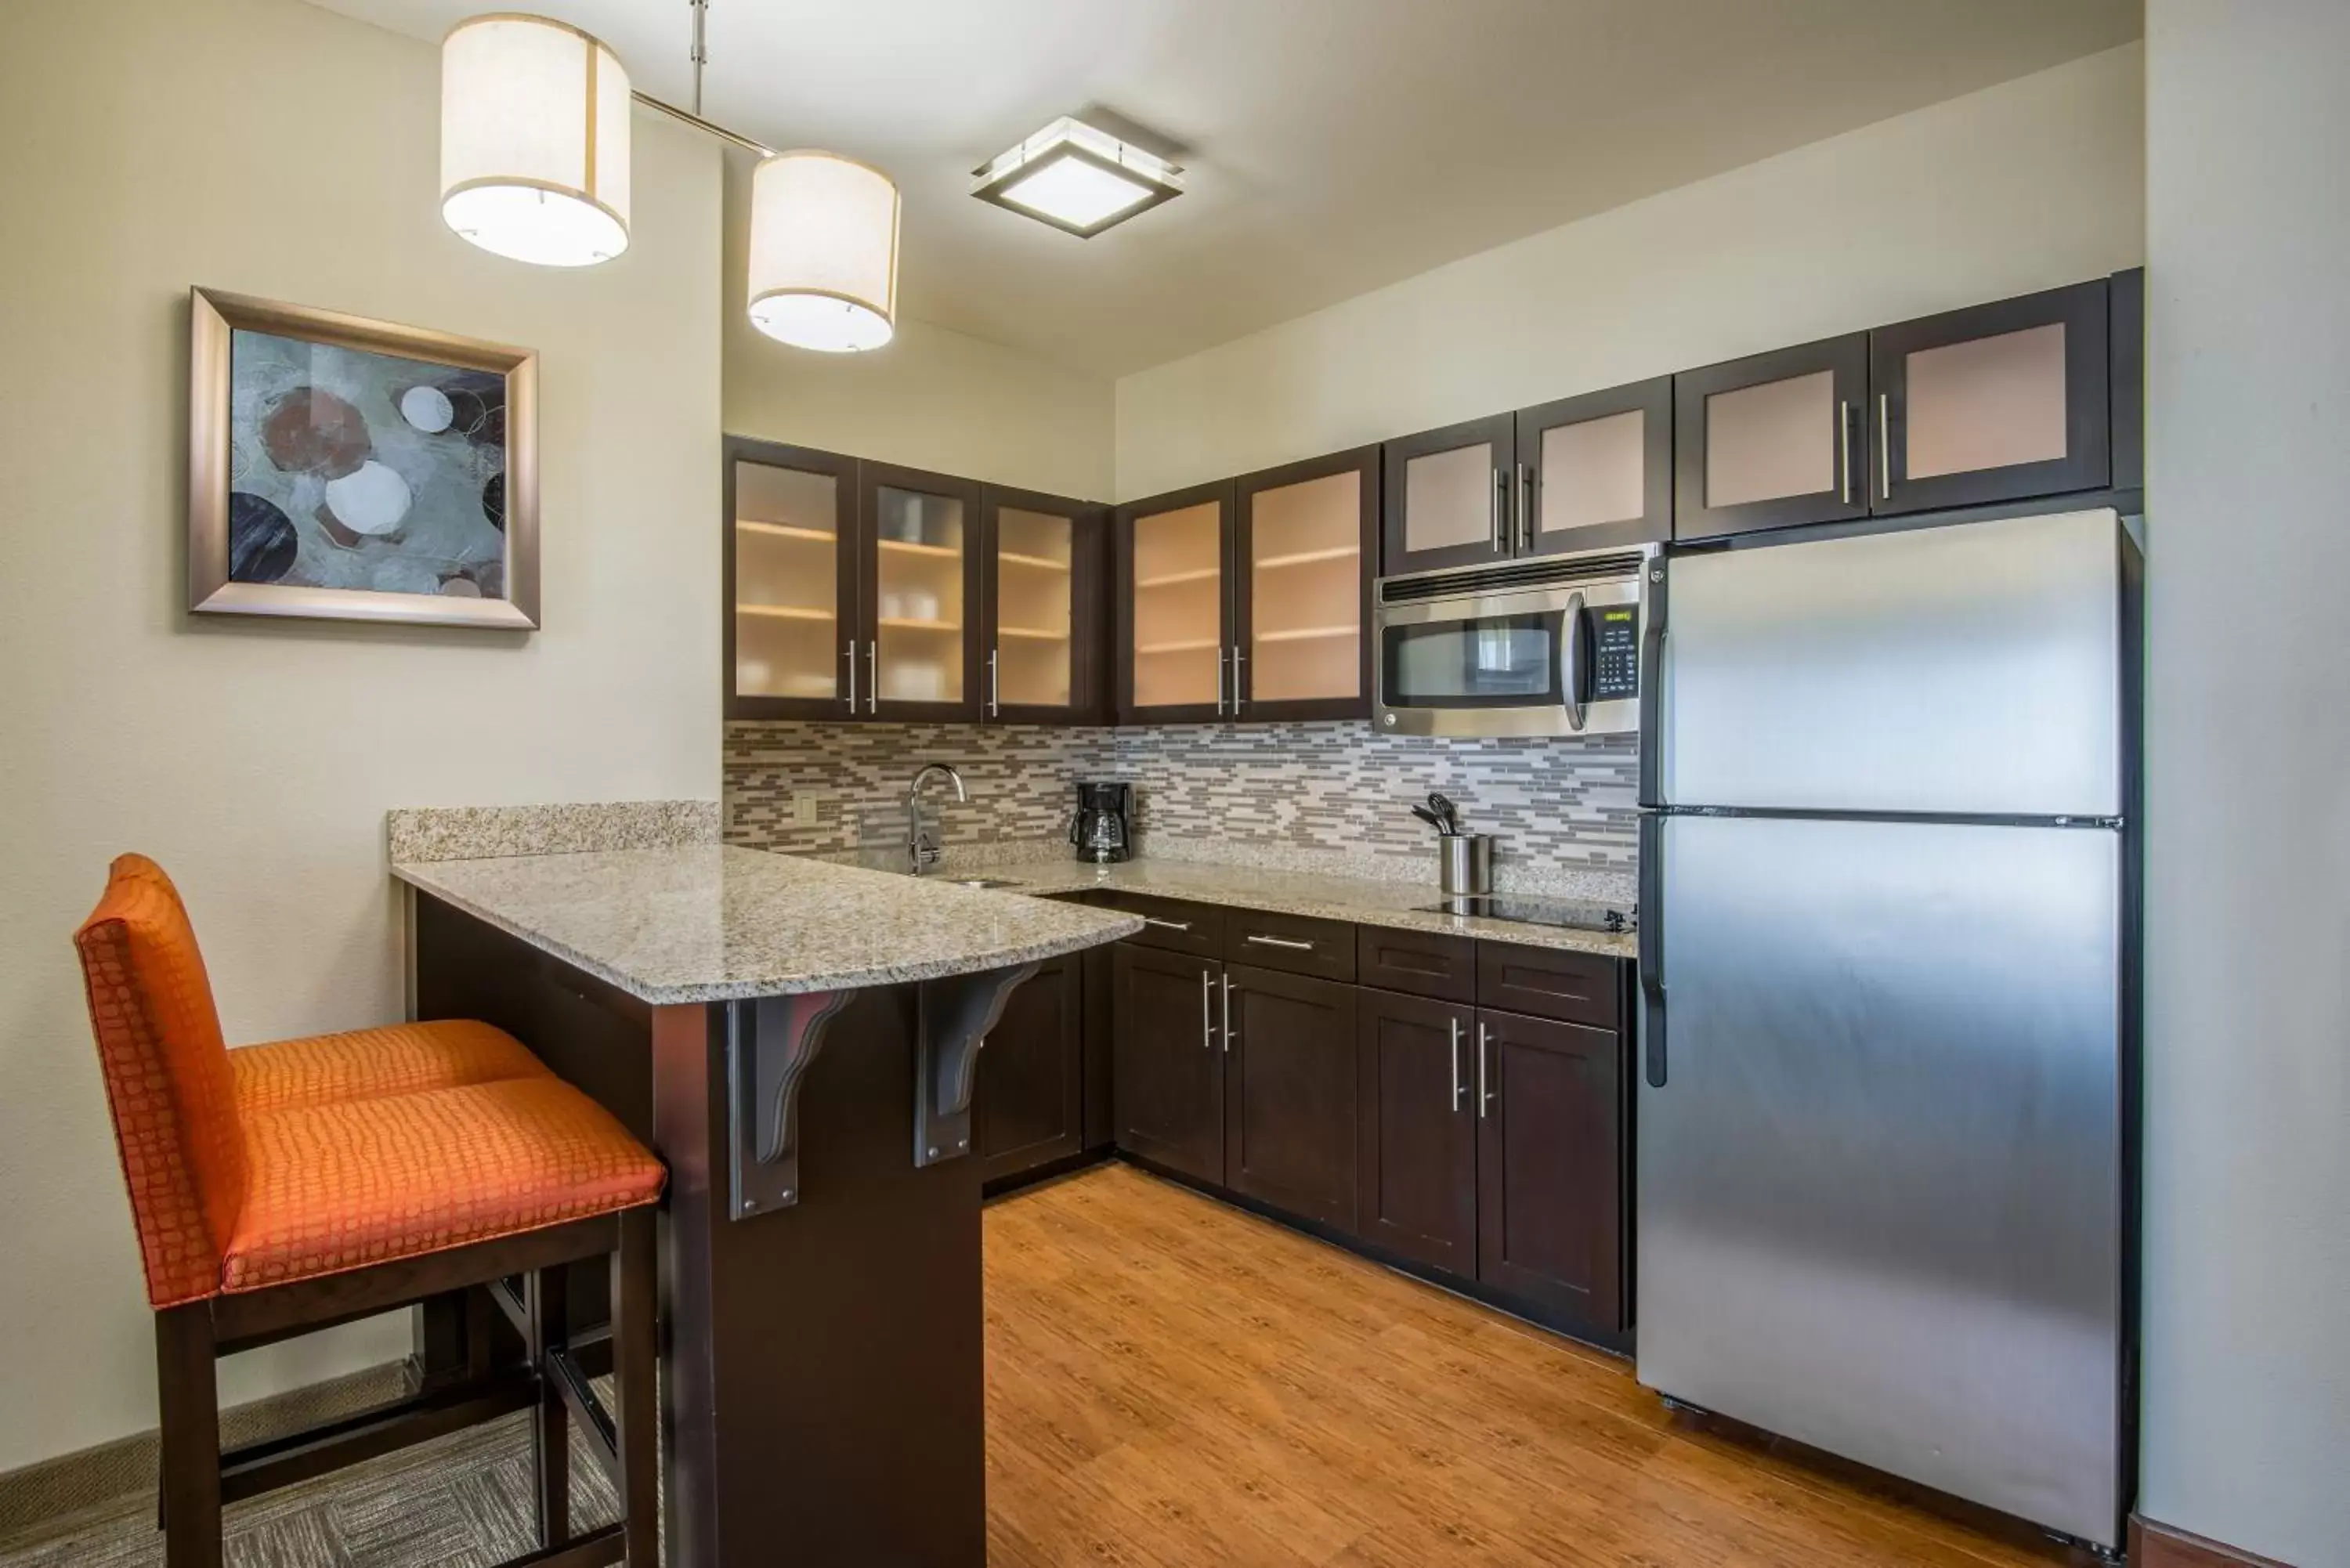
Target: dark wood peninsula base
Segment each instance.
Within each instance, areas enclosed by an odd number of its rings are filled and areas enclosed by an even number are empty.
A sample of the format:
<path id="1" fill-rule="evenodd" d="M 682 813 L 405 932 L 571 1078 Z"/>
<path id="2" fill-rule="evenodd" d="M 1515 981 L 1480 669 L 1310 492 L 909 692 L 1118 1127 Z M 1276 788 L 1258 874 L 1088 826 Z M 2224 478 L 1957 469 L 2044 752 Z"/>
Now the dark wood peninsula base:
<path id="1" fill-rule="evenodd" d="M 671 1168 L 661 1221 L 661 1385 L 667 1563 L 674 1568 L 868 1568 L 886 1564 L 982 1568 L 986 1552 L 980 1160 L 951 1147 L 957 1092 L 967 1117 L 971 1064 L 953 1041 L 985 1033 L 990 1011 L 1024 970 L 754 1002 L 650 1005 L 421 891 L 413 893 L 411 957 L 417 1017 L 479 1017 L 510 1032 L 650 1144 Z M 455 1299 L 428 1310 L 418 1340 L 426 1376 L 463 1362 L 468 1303 Z M 588 1270 L 571 1282 L 574 1323 L 591 1326 L 608 1316 L 599 1272 Z M 917 1127 L 950 1141 L 931 1161 L 917 1145 Z"/>

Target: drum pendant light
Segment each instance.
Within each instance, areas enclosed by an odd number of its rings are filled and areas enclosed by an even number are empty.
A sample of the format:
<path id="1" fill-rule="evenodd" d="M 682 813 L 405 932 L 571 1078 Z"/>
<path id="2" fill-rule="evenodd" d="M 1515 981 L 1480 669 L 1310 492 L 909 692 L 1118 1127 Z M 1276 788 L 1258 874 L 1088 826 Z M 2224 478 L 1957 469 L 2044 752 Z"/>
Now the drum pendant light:
<path id="1" fill-rule="evenodd" d="M 537 16 L 497 13 L 460 23 L 443 40 L 442 109 L 442 214 L 452 230 L 485 250 L 525 263 L 558 266 L 587 266 L 619 256 L 629 245 L 631 89 L 629 76 L 608 47 L 566 23 Z"/>
<path id="2" fill-rule="evenodd" d="M 750 318 L 758 330 L 786 344 L 826 352 L 862 352 L 885 346 L 894 335 L 900 196 L 890 179 L 868 166 L 827 151 L 794 151 L 769 157 L 758 165 L 752 182 L 747 298 Z"/>

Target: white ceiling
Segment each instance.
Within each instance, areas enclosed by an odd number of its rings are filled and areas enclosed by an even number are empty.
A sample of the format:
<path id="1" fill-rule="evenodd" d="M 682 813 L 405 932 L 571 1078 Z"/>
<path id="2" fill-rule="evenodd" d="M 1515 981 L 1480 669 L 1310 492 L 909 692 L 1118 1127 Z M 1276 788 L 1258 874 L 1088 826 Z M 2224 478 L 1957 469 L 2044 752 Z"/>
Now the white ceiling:
<path id="1" fill-rule="evenodd" d="M 909 316 L 1113 376 L 1179 357 L 1502 243 L 1839 132 L 2137 37 L 2142 0 L 712 0 L 708 115 L 775 147 L 825 146 L 881 165 L 900 182 L 905 201 L 900 309 Z M 1088 242 L 968 197 L 969 171 L 1052 118 L 1100 105 L 1180 144 L 1189 192 Z M 534 0 L 613 45 L 639 88 L 683 104 L 690 99 L 688 0 Z M 433 40 L 490 0 L 314 0 L 334 10 Z"/>

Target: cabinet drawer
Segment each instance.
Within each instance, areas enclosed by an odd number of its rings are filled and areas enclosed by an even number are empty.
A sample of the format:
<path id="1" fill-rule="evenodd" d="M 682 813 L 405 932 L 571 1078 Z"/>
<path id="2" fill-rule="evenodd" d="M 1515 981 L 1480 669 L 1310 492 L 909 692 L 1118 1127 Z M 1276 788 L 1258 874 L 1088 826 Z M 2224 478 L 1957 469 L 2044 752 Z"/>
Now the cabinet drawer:
<path id="1" fill-rule="evenodd" d="M 1620 961 L 1602 955 L 1480 940 L 1477 946 L 1477 1000 L 1479 1006 L 1611 1030 L 1620 1028 Z"/>
<path id="2" fill-rule="evenodd" d="M 1351 982 L 1356 977 L 1355 929 L 1350 923 L 1273 912 L 1230 909 L 1222 910 L 1223 957 L 1232 962 Z"/>
<path id="3" fill-rule="evenodd" d="M 1100 902 L 1106 907 L 1142 917 L 1147 921 L 1144 930 L 1128 940 L 1138 944 L 1213 959 L 1221 956 L 1221 932 L 1225 912 L 1214 907 L 1115 890 L 1101 897 Z"/>
<path id="4" fill-rule="evenodd" d="M 1471 938 L 1364 925 L 1358 927 L 1357 978 L 1363 986 L 1464 1003 L 1473 1002 L 1476 993 L 1476 944 Z"/>

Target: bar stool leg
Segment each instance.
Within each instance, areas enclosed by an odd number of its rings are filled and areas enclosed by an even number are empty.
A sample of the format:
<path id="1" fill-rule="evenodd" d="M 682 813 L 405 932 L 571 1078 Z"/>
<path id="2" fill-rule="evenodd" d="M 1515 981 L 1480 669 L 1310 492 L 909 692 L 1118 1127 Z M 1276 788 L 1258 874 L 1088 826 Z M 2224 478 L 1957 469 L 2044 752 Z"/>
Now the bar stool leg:
<path id="1" fill-rule="evenodd" d="M 528 1278 L 529 1355 L 540 1379 L 539 1403 L 533 1420 L 534 1463 L 540 1545 L 548 1549 L 570 1541 L 569 1417 L 550 1353 L 566 1343 L 567 1333 L 567 1264 L 536 1270 Z"/>
<path id="2" fill-rule="evenodd" d="M 659 1493 L 656 1374 L 658 1345 L 655 1318 L 657 1282 L 655 1210 L 649 1207 L 629 1210 L 619 1216 L 619 1245 L 612 1259 L 612 1284 L 614 1371 L 618 1406 L 617 1421 L 626 1568 L 657 1568 Z"/>
<path id="3" fill-rule="evenodd" d="M 216 1365 L 209 1303 L 198 1302 L 156 1313 L 161 1451 L 160 1492 L 163 1507 L 167 1568 L 220 1568 L 223 1560 Z"/>

